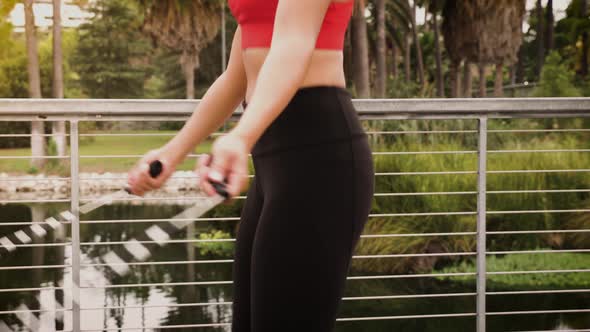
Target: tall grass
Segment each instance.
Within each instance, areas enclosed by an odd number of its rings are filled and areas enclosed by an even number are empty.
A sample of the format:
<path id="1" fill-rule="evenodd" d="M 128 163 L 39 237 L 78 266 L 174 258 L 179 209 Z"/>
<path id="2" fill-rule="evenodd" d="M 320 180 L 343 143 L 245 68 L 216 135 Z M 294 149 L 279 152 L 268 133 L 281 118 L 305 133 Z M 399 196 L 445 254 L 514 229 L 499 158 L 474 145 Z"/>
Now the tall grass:
<path id="1" fill-rule="evenodd" d="M 586 254 L 574 253 L 552 253 L 550 254 L 515 254 L 498 257 L 493 256 L 487 259 L 486 265 L 489 272 L 524 271 L 555 270 L 564 270 L 587 269 L 590 264 L 590 256 Z M 516 289 L 520 290 L 533 289 L 569 289 L 581 287 L 585 288 L 590 287 L 590 276 L 583 272 L 574 272 L 570 273 L 546 273 L 524 274 L 492 274 L 487 276 L 487 286 L 492 289 Z M 439 273 L 450 273 L 475 272 L 475 265 L 471 262 L 464 262 L 454 266 L 435 271 Z M 475 278 L 471 276 L 452 277 L 439 277 L 437 279 L 453 281 L 460 284 L 475 285 Z"/>
<path id="2" fill-rule="evenodd" d="M 443 212 L 443 215 L 384 217 L 370 218 L 365 229 L 365 234 L 407 234 L 472 232 L 476 230 L 476 215 L 444 215 L 445 212 L 477 212 L 477 197 L 474 193 L 455 195 L 412 195 L 375 197 L 372 214 Z M 590 168 L 590 152 L 521 152 L 499 153 L 495 150 L 548 150 L 589 148 L 589 135 L 570 133 L 489 133 L 487 171 L 525 170 L 561 170 Z M 475 236 L 418 236 L 362 239 L 357 248 L 357 254 L 382 254 L 474 251 L 476 246 Z M 375 157 L 376 172 L 412 172 L 477 171 L 477 153 L 450 153 L 446 154 L 384 155 Z M 464 133 L 424 134 L 395 134 L 373 138 L 373 151 L 477 151 L 477 132 Z M 443 175 L 385 175 L 376 177 L 376 193 L 399 193 L 477 191 L 477 174 L 447 174 Z M 536 190 L 590 188 L 589 172 L 528 172 L 504 174 L 487 173 L 487 191 L 512 190 Z M 487 193 L 487 211 L 551 210 L 578 209 L 588 205 L 590 193 Z M 572 217 L 581 218 L 575 213 L 529 213 L 507 214 L 491 213 L 486 216 L 488 231 L 513 230 L 544 230 L 580 226 L 581 220 L 575 224 L 569 221 Z M 423 257 L 391 259 L 358 259 L 353 262 L 353 269 L 381 273 L 428 272 L 460 258 L 450 257 Z M 508 250 L 571 246 L 582 247 L 589 244 L 586 238 L 577 237 L 578 241 L 566 241 L 568 237 L 558 234 L 525 234 L 521 235 L 489 235 L 489 250 Z M 372 122 L 370 130 L 474 130 L 477 124 L 474 120 L 446 121 L 433 120 L 425 121 Z M 571 128 L 579 128 L 583 123 L 579 121 L 490 120 L 490 129 L 531 129 L 566 124 Z"/>

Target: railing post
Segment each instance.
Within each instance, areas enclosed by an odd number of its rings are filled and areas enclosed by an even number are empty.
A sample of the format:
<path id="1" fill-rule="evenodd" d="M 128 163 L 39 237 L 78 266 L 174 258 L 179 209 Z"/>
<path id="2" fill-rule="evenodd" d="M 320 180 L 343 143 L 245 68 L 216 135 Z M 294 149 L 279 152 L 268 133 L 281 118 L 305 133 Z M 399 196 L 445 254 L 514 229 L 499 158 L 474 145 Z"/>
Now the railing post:
<path id="1" fill-rule="evenodd" d="M 72 301 L 72 331 L 79 332 L 81 327 L 80 322 L 80 235 L 79 212 L 79 141 L 78 120 L 70 120 L 70 164 L 71 170 L 70 174 L 71 182 L 71 211 L 74 217 L 71 223 L 72 251 L 71 249 L 72 269 L 72 287 L 71 291 Z"/>
<path id="2" fill-rule="evenodd" d="M 477 269 L 476 273 L 477 279 L 476 283 L 477 301 L 477 332 L 486 332 L 486 180 L 487 144 L 487 116 L 481 116 L 479 119 L 479 126 L 478 131 L 479 135 L 478 144 L 478 155 L 477 204 Z"/>

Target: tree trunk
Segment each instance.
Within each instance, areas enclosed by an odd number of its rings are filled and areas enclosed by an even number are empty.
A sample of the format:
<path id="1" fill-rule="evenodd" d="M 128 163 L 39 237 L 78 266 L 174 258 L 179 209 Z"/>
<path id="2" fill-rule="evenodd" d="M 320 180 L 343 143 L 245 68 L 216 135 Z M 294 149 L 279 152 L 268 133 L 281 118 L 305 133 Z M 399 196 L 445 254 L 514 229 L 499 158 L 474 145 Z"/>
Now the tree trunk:
<path id="1" fill-rule="evenodd" d="M 516 64 L 512 64 L 514 65 L 510 66 L 509 77 L 510 85 L 514 86 L 516 83 Z"/>
<path id="2" fill-rule="evenodd" d="M 28 62 L 27 71 L 28 69 L 29 89 L 29 96 L 32 98 L 41 98 L 40 73 L 39 67 L 38 50 L 36 34 L 35 20 L 33 10 L 33 0 L 25 0 L 24 4 L 25 14 L 25 26 L 27 50 Z"/>
<path id="3" fill-rule="evenodd" d="M 580 74 L 584 79 L 588 74 L 588 31 L 584 30 L 582 34 L 582 54 Z M 581 13 L 581 18 L 587 19 L 588 7 L 588 0 L 581 0 L 582 4 Z"/>
<path id="4" fill-rule="evenodd" d="M 53 49 L 53 82 L 52 89 L 54 98 L 64 98 L 63 65 L 62 35 L 61 24 L 62 23 L 61 16 L 62 0 L 53 0 Z"/>
<path id="5" fill-rule="evenodd" d="M 347 84 L 350 86 L 348 82 L 354 83 L 353 66 L 353 56 L 351 36 L 351 26 L 349 25 L 346 31 L 345 38 L 343 53 L 344 55 L 344 71 Z"/>
<path id="6" fill-rule="evenodd" d="M 473 83 L 471 82 L 473 81 L 471 69 L 471 65 L 470 61 L 466 60 L 465 60 L 464 64 L 463 81 L 463 92 L 462 96 L 466 98 L 471 98 L 472 96 Z"/>
<path id="7" fill-rule="evenodd" d="M 481 62 L 478 64 L 479 68 L 479 97 L 484 99 L 487 95 L 486 86 L 485 67 L 485 63 Z"/>
<path id="8" fill-rule="evenodd" d="M 501 62 L 496 64 L 495 80 L 494 91 L 494 96 L 497 98 L 503 97 L 503 63 Z"/>
<path id="9" fill-rule="evenodd" d="M 395 40 L 392 36 L 391 41 L 392 46 L 391 51 L 392 62 L 391 69 L 391 74 L 395 80 L 398 76 L 398 52 L 399 50 L 395 42 Z"/>
<path id="10" fill-rule="evenodd" d="M 61 25 L 61 14 L 62 0 L 53 0 L 53 82 L 52 86 L 53 98 L 64 98 L 63 62 L 63 57 Z M 57 156 L 65 156 L 67 147 L 65 132 L 66 126 L 64 121 L 52 122 L 52 139 L 57 147 Z"/>
<path id="11" fill-rule="evenodd" d="M 411 40 L 409 34 L 407 34 L 405 39 L 404 60 L 404 69 L 406 83 L 411 81 L 411 48 L 410 50 Z"/>
<path id="12" fill-rule="evenodd" d="M 461 70 L 461 62 L 458 63 L 457 72 L 456 86 L 457 92 L 457 98 L 461 98 L 463 89 L 462 86 L 461 73 L 460 68 Z"/>
<path id="13" fill-rule="evenodd" d="M 195 71 L 198 65 L 198 60 L 196 55 L 185 52 L 181 55 L 181 64 L 185 78 L 186 88 L 186 99 L 195 99 L 195 83 L 194 85 L 195 77 Z"/>
<path id="14" fill-rule="evenodd" d="M 366 21 L 364 15 L 365 6 L 363 1 L 357 2 L 351 22 L 352 28 L 351 33 L 353 53 L 353 69 L 354 83 L 357 97 L 362 98 L 370 98 L 369 66 L 368 51 L 368 41 Z"/>
<path id="15" fill-rule="evenodd" d="M 58 121 L 52 123 L 52 139 L 56 147 L 56 156 L 65 156 L 67 153 L 67 147 L 66 126 L 65 121 Z"/>
<path id="16" fill-rule="evenodd" d="M 546 54 L 550 52 L 554 47 L 554 21 L 553 4 L 553 0 L 548 0 L 546 8 L 546 33 L 545 35 L 546 39 L 545 44 L 546 50 Z"/>
<path id="17" fill-rule="evenodd" d="M 417 11 L 416 10 L 416 1 L 414 1 L 411 15 L 410 15 L 412 23 L 412 32 L 414 43 L 416 48 L 417 60 L 417 69 L 419 81 L 420 85 L 423 91 L 425 87 L 425 75 L 423 58 L 422 51 L 417 29 L 416 16 Z"/>
<path id="18" fill-rule="evenodd" d="M 436 66 L 436 77 L 437 97 L 442 98 L 444 97 L 444 87 L 442 67 L 442 55 L 440 43 L 440 29 L 438 21 L 438 13 L 434 9 L 432 15 L 433 19 L 432 23 L 434 32 L 435 54 Z"/>
<path id="19" fill-rule="evenodd" d="M 27 54 L 28 88 L 30 98 L 41 98 L 40 73 L 37 43 L 33 9 L 33 0 L 24 0 L 25 22 L 25 27 Z M 31 162 L 31 166 L 38 168 L 44 167 L 45 159 L 40 157 L 45 156 L 46 152 L 43 121 L 33 121 L 31 124 L 31 151 L 32 155 Z"/>
<path id="20" fill-rule="evenodd" d="M 460 93 L 459 92 L 460 89 L 459 84 L 460 86 L 459 79 L 459 70 L 460 62 L 456 61 L 451 61 L 449 71 L 451 87 L 451 97 L 454 98 L 458 98 Z"/>
<path id="21" fill-rule="evenodd" d="M 524 47 L 521 45 L 518 55 L 518 61 L 516 65 L 516 75 L 515 82 L 524 82 L 525 78 L 525 63 L 524 63 L 526 55 L 525 52 Z"/>
<path id="22" fill-rule="evenodd" d="M 369 46 L 368 51 L 369 57 L 368 55 L 369 63 L 368 61 L 369 75 L 369 81 L 371 90 L 370 91 L 371 95 L 374 96 L 376 92 L 375 87 L 376 77 L 376 70 L 372 69 L 377 67 L 376 66 L 375 56 L 377 52 L 376 47 L 376 43 L 375 43 L 370 40 L 368 40 L 368 44 Z"/>
<path id="23" fill-rule="evenodd" d="M 385 0 L 377 0 L 376 3 L 377 25 L 376 60 L 376 82 L 375 80 L 377 98 L 385 98 L 387 72 L 386 65 L 386 55 L 387 49 L 386 44 L 385 21 Z"/>
<path id="24" fill-rule="evenodd" d="M 538 20 L 536 29 L 537 31 L 537 77 L 541 78 L 540 77 L 544 61 L 545 53 L 544 47 L 545 39 L 544 41 L 543 11 L 542 2 L 541 0 L 537 0 L 536 8 L 537 20 Z"/>
<path id="25" fill-rule="evenodd" d="M 195 97 L 195 86 L 194 81 L 195 77 L 194 66 L 189 66 L 187 65 L 185 69 L 186 89 L 186 99 L 194 99 Z"/>

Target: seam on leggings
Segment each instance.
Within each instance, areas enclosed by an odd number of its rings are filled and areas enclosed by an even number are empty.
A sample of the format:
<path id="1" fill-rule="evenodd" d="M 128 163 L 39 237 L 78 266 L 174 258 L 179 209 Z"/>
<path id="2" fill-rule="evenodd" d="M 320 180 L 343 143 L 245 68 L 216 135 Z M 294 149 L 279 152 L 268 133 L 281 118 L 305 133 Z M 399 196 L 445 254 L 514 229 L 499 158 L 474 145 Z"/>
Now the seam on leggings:
<path id="1" fill-rule="evenodd" d="M 347 137 L 341 138 L 332 139 L 320 142 L 314 142 L 302 144 L 298 144 L 294 146 L 287 147 L 274 149 L 258 153 L 252 153 L 253 157 L 258 158 L 285 152 L 297 150 L 306 148 L 311 147 L 317 147 L 330 144 L 349 141 L 364 138 L 368 136 L 364 133 L 357 133 L 359 134 L 354 134 Z"/>
<path id="2" fill-rule="evenodd" d="M 255 184 L 255 189 L 259 198 L 262 200 L 262 204 L 264 204 L 264 197 L 263 192 L 261 188 L 261 182 L 260 184 L 261 177 L 256 177 L 256 175 L 254 180 Z"/>
<path id="3" fill-rule="evenodd" d="M 262 178 L 261 174 L 256 175 L 256 170 L 261 168 L 259 168 L 256 164 L 258 163 L 254 160 L 253 161 L 254 168 L 255 172 L 254 179 L 255 188 L 257 196 L 258 197 L 262 200 L 262 204 L 264 204 L 264 197 L 262 189 L 262 183 L 261 185 L 262 179 Z"/>
<path id="4" fill-rule="evenodd" d="M 353 132 L 352 131 L 349 115 L 348 117 L 345 113 L 346 107 L 342 101 L 342 96 L 338 94 L 337 96 L 336 94 L 336 100 L 337 100 L 339 105 L 340 105 L 341 112 L 340 113 L 347 127 L 349 133 Z M 352 105 L 353 111 L 356 111 L 353 106 Z"/>
<path id="5" fill-rule="evenodd" d="M 357 174 L 355 171 L 355 159 L 354 155 L 353 142 L 349 142 L 349 146 L 351 153 L 352 159 L 351 157 L 350 164 L 352 174 L 351 179 L 351 187 L 352 185 L 351 193 L 352 215 L 350 224 L 351 228 L 351 236 L 349 244 L 350 245 L 349 254 L 349 267 L 350 265 L 350 260 L 354 249 L 353 245 L 355 241 L 355 223 L 357 204 L 359 204 L 355 202 L 355 197 L 358 197 L 357 192 L 357 188 L 355 178 L 355 174 Z"/>

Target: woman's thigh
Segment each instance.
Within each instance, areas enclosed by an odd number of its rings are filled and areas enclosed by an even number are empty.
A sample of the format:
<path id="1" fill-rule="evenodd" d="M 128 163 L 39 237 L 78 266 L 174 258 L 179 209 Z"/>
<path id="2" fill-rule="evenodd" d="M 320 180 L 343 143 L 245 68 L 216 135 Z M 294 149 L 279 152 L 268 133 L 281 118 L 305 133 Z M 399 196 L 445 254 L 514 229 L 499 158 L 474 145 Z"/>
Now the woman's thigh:
<path id="1" fill-rule="evenodd" d="M 331 331 L 337 314 L 353 249 L 367 218 L 372 192 L 372 164 L 370 155 L 356 139 L 345 142 L 325 144 L 315 147 L 283 152 L 266 158 L 262 168 L 265 175 L 261 184 L 266 198 L 259 221 L 252 250 L 251 297 L 251 312 L 253 332 L 276 331 L 310 331 L 324 332 Z"/>
<path id="2" fill-rule="evenodd" d="M 258 190 L 257 183 L 257 179 L 254 179 L 249 188 L 246 201 L 241 214 L 240 222 L 236 237 L 236 244 L 233 269 L 233 293 L 232 316 L 232 331 L 237 332 L 251 332 L 250 289 L 251 261 L 253 242 L 263 203 L 263 198 Z"/>

